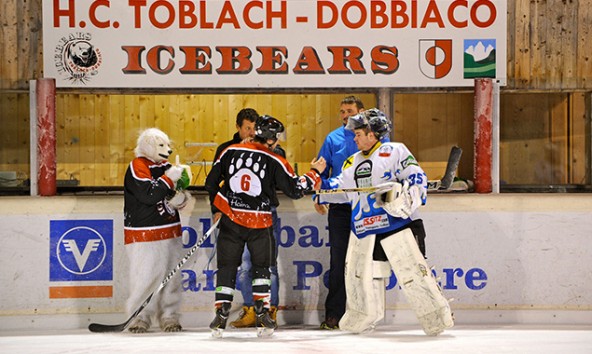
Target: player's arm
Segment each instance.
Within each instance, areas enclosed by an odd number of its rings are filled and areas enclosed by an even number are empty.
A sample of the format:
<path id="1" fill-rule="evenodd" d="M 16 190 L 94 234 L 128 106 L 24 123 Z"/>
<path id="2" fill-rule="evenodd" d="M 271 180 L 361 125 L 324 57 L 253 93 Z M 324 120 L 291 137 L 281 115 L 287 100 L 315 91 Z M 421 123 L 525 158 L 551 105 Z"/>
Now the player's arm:
<path id="1" fill-rule="evenodd" d="M 222 164 L 221 160 L 216 160 L 212 166 L 212 168 L 208 174 L 206 178 L 205 184 L 205 188 L 208 193 L 212 212 L 214 215 L 218 211 L 214 204 L 214 200 L 217 194 L 221 188 L 221 184 L 223 180 L 222 169 Z"/>
<path id="2" fill-rule="evenodd" d="M 376 197 L 378 202 L 389 215 L 401 218 L 409 218 L 420 206 L 425 204 L 427 199 L 427 176 L 405 145 L 399 144 L 397 148 L 398 156 L 396 170 L 400 171 L 396 174 L 397 179 L 397 183 L 393 184 L 392 189 L 378 193 Z"/>
<path id="3" fill-rule="evenodd" d="M 319 188 L 321 180 L 320 174 L 326 169 L 326 161 L 322 157 L 318 159 L 314 158 L 311 162 L 311 169 L 306 173 L 300 176 L 295 175 L 286 161 L 286 166 L 280 166 L 280 162 L 276 162 L 278 168 L 275 174 L 275 182 L 277 187 L 281 190 L 289 197 L 293 199 L 298 199 L 303 197 L 305 191 L 311 191 Z"/>

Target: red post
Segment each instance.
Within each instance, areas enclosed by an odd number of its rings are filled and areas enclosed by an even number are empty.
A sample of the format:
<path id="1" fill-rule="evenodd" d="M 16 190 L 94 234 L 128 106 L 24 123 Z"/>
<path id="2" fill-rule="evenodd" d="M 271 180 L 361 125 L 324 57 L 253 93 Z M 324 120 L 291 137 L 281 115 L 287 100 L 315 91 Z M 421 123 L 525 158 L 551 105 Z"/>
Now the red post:
<path id="1" fill-rule="evenodd" d="M 37 133 L 38 139 L 37 143 L 38 165 L 38 176 L 37 174 L 39 195 L 44 196 L 55 196 L 57 191 L 56 152 L 56 100 L 55 96 L 56 90 L 56 84 L 55 79 L 44 78 L 36 80 L 37 124 Z"/>
<path id="2" fill-rule="evenodd" d="M 474 120 L 474 172 L 475 192 L 480 193 L 492 193 L 492 153 L 493 99 L 493 83 L 492 79 L 480 78 L 482 79 L 475 79 Z"/>

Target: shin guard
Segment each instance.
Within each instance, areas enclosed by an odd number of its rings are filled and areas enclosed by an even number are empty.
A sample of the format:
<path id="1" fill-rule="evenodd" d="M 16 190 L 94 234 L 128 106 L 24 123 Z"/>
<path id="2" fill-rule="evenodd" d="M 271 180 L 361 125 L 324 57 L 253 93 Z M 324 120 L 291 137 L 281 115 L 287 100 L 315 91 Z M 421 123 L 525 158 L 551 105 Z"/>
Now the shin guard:
<path id="1" fill-rule="evenodd" d="M 390 269 L 386 272 L 384 272 L 385 267 L 375 264 L 384 262 L 374 262 L 372 257 L 375 240 L 375 235 L 370 235 L 360 240 L 351 232 L 348 247 L 345 269 L 346 297 L 346 311 L 339 323 L 340 329 L 357 333 L 372 331 L 378 322 L 384 318 L 385 304 L 385 280 L 390 274 Z M 381 274 L 375 275 L 378 270 L 382 270 Z M 383 273 L 388 274 L 382 278 Z"/>
<path id="2" fill-rule="evenodd" d="M 414 311 L 426 334 L 435 336 L 454 325 L 453 319 L 450 307 L 425 260 L 410 229 L 406 229 L 381 240 L 381 244 L 410 305 Z"/>

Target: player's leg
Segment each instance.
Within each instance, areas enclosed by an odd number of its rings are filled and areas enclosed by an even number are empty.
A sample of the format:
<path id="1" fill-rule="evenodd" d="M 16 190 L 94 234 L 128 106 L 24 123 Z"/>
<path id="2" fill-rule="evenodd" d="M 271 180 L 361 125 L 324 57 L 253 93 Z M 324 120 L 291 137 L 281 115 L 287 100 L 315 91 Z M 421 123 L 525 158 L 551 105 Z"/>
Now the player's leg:
<path id="1" fill-rule="evenodd" d="M 242 309 L 237 320 L 233 321 L 230 325 L 236 328 L 255 327 L 256 320 L 253 301 L 252 284 L 252 274 L 251 276 L 252 269 L 251 256 L 247 247 L 245 247 L 242 257 L 242 262 L 238 270 L 237 280 L 243 299 L 243 304 Z"/>
<path id="2" fill-rule="evenodd" d="M 271 287 L 270 314 L 271 318 L 275 321 L 277 326 L 277 312 L 279 308 L 279 287 L 280 287 L 277 261 L 278 255 L 278 243 L 280 235 L 280 229 L 279 220 L 276 207 L 272 207 L 273 233 L 273 242 L 275 245 L 275 263 L 270 267 Z"/>
<path id="3" fill-rule="evenodd" d="M 346 260 L 345 277 L 347 294 L 346 311 L 339 323 L 339 329 L 359 333 L 373 331 L 377 323 L 384 318 L 385 300 L 385 281 L 390 275 L 390 266 L 385 262 L 373 261 L 373 251 L 375 244 L 375 234 L 359 239 L 351 232 Z"/>
<path id="4" fill-rule="evenodd" d="M 275 322 L 271 319 L 270 312 L 271 290 L 270 267 L 275 265 L 276 253 L 272 227 L 262 229 L 253 229 L 249 231 L 249 236 L 247 242 L 247 246 L 251 254 L 253 281 L 253 299 L 256 316 L 256 325 L 258 329 L 258 335 L 270 335 L 277 326 Z"/>
<path id="5" fill-rule="evenodd" d="M 227 216 L 223 215 L 220 221 L 220 230 L 217 242 L 217 263 L 215 303 L 216 316 L 210 325 L 210 329 L 214 330 L 213 335 L 217 337 L 221 335 L 221 330 L 226 329 L 226 323 L 233 299 L 236 281 L 237 269 L 241 262 L 241 256 L 243 252 L 245 243 L 243 237 L 248 233 L 247 229 L 231 221 Z"/>
<path id="6" fill-rule="evenodd" d="M 321 325 L 321 329 L 335 329 L 339 328 L 338 323 L 345 312 L 346 296 L 346 290 L 344 273 L 345 265 L 345 260 L 348 248 L 350 230 L 351 208 L 350 204 L 331 204 L 328 213 L 328 222 L 330 250 L 330 264 L 328 284 L 328 292 L 325 303 L 325 320 Z"/>
<path id="7" fill-rule="evenodd" d="M 431 335 L 437 335 L 445 329 L 453 326 L 454 324 L 450 307 L 425 260 L 419 248 L 415 237 L 411 229 L 407 228 L 381 240 L 380 242 L 403 290 L 411 306 L 415 312 L 426 334 Z"/>

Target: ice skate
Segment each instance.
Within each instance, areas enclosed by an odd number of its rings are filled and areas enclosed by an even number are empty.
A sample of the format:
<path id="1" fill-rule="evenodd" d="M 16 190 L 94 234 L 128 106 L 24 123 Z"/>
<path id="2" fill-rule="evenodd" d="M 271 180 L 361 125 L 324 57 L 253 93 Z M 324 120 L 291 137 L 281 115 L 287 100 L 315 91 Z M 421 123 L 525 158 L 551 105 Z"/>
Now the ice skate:
<path id="1" fill-rule="evenodd" d="M 274 331 L 277 327 L 276 322 L 271 318 L 270 313 L 268 308 L 265 308 L 262 301 L 257 301 L 255 305 L 256 316 L 257 336 L 260 337 L 267 337 L 273 335 Z"/>
<path id="2" fill-rule="evenodd" d="M 231 307 L 231 303 L 222 303 L 216 310 L 216 315 L 214 319 L 210 324 L 210 328 L 212 331 L 212 336 L 216 338 L 221 338 L 226 327 L 227 321 Z"/>

